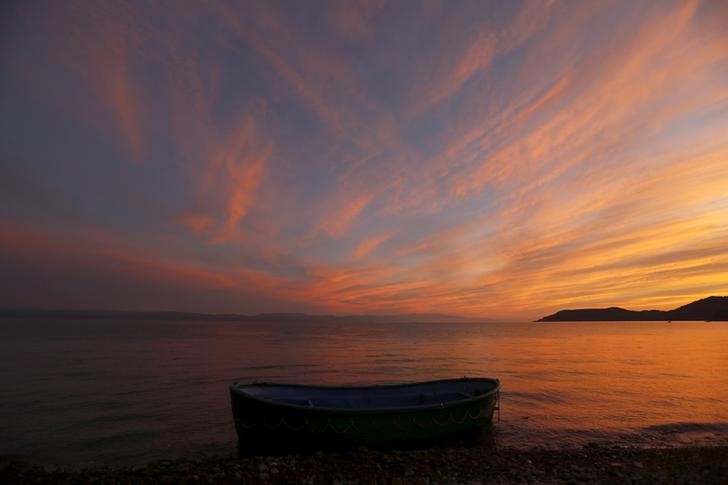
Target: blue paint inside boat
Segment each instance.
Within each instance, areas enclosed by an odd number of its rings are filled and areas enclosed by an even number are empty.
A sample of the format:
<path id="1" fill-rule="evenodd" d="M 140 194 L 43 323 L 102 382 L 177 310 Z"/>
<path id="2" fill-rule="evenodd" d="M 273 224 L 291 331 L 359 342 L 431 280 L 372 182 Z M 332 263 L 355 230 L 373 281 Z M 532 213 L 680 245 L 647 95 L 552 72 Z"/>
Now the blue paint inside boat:
<path id="1" fill-rule="evenodd" d="M 239 391 L 260 399 L 299 406 L 332 409 L 373 409 L 429 406 L 473 399 L 493 391 L 497 387 L 496 383 L 483 380 L 474 381 L 462 380 L 454 380 L 395 386 L 347 387 L 328 388 L 324 387 L 266 384 L 248 384 L 236 386 Z"/>

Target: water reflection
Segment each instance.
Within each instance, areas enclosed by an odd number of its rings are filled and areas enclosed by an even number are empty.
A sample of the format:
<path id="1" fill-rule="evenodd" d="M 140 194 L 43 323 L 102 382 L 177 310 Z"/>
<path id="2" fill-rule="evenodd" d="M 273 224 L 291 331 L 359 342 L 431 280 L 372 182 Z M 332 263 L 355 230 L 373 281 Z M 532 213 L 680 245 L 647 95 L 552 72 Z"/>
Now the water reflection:
<path id="1" fill-rule="evenodd" d="M 571 445 L 590 441 L 667 443 L 728 441 L 728 404 L 728 324 L 710 323 L 498 324 L 378 324 L 109 321 L 20 321 L 0 320 L 0 377 L 7 394 L 0 402 L 0 452 L 24 455 L 40 461 L 134 461 L 195 453 L 203 449 L 229 451 L 235 442 L 226 386 L 234 380 L 271 380 L 301 383 L 355 384 L 395 382 L 465 376 L 500 377 L 503 386 L 502 420 L 495 428 L 495 439 L 502 446 Z M 683 429 L 669 427 L 684 422 Z"/>

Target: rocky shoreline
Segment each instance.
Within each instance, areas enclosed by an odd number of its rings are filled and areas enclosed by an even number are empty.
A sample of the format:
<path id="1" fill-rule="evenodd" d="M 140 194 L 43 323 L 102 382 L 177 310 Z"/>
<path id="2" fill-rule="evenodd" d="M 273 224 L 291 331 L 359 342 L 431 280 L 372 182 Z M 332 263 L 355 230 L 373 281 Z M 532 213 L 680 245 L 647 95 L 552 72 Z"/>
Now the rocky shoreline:
<path id="1" fill-rule="evenodd" d="M 0 482 L 8 484 L 45 483 L 262 483 L 280 484 L 293 483 L 315 484 L 324 483 L 341 484 L 352 483 L 427 484 L 435 483 L 558 484 L 593 483 L 634 484 L 675 483 L 728 484 L 728 447 L 693 447 L 666 449 L 640 449 L 590 445 L 583 448 L 567 450 L 534 449 L 530 450 L 502 449 L 486 452 L 477 448 L 432 448 L 424 450 L 382 451 L 363 449 L 340 453 L 322 452 L 281 456 L 249 457 L 212 457 L 195 460 L 160 461 L 137 467 L 99 467 L 80 469 L 38 466 L 5 458 L 0 463 Z"/>

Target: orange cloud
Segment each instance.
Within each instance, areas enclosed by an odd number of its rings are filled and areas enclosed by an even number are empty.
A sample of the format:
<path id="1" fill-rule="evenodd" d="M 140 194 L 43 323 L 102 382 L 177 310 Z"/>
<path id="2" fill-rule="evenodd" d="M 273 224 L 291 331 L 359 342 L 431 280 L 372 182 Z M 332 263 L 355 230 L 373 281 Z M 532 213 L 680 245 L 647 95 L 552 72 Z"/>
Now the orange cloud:
<path id="1" fill-rule="evenodd" d="M 104 8 L 91 8 L 82 2 L 72 2 L 67 7 L 66 15 L 58 22 L 66 28 L 65 36 L 59 41 L 64 51 L 62 60 L 67 68 L 77 73 L 89 87 L 109 109 L 114 120 L 125 148 L 135 163 L 141 161 L 145 154 L 141 112 L 144 105 L 135 75 L 134 58 L 139 56 L 134 52 L 143 42 L 134 25 L 142 20 L 136 17 L 135 8 L 121 4 L 109 5 Z"/>
<path id="2" fill-rule="evenodd" d="M 487 125 L 470 133 L 447 151 L 446 160 L 456 159 L 469 161 L 468 166 L 451 179 L 453 195 L 464 196 L 480 190 L 488 184 L 502 183 L 525 172 L 542 184 L 557 177 L 577 165 L 615 147 L 636 134 L 634 116 L 639 112 L 640 126 L 648 126 L 649 120 L 668 117 L 674 120 L 678 115 L 669 104 L 652 110 L 650 101 L 693 83 L 704 83 L 705 77 L 695 77 L 696 69 L 704 69 L 719 60 L 687 53 L 673 46 L 688 27 L 695 10 L 695 4 L 685 3 L 680 9 L 652 18 L 631 38 L 624 39 L 617 50 L 609 51 L 608 62 L 585 66 L 576 74 L 563 77 L 542 96 L 523 106 L 519 113 L 494 133 Z M 530 120 L 533 116 L 554 100 L 561 98 L 567 93 L 571 95 L 571 100 L 552 105 L 551 112 L 545 120 Z M 492 141 L 499 132 L 514 141 L 503 143 L 493 152 L 485 155 L 484 151 L 492 147 Z M 515 137 L 506 133 L 520 133 L 530 121 L 534 127 Z M 543 57 L 534 57 L 534 70 L 540 69 Z M 568 92 L 569 89 L 584 91 L 580 96 Z M 559 31 L 558 38 L 563 41 L 564 33 Z M 564 161 L 555 165 L 550 163 L 559 159 Z M 708 97 L 714 97 L 714 93 L 704 93 Z M 594 89 L 583 88 L 592 85 Z"/>
<path id="3" fill-rule="evenodd" d="M 125 140 L 133 161 L 137 162 L 141 161 L 144 155 L 144 149 L 141 131 L 141 120 L 139 114 L 141 104 L 132 84 L 128 60 L 124 60 L 125 52 L 119 47 L 121 43 L 115 39 L 116 46 L 103 55 L 117 57 L 109 63 L 101 62 L 98 68 L 103 91 L 106 99 L 115 114 L 118 126 Z"/>
<path id="4" fill-rule="evenodd" d="M 332 216 L 323 222 L 322 226 L 331 236 L 341 236 L 352 222 L 369 204 L 373 197 L 374 193 L 366 193 L 357 197 L 354 196 L 343 204 L 339 210 L 335 212 Z"/>
<path id="5" fill-rule="evenodd" d="M 428 72 L 414 89 L 413 97 L 417 100 L 411 111 L 412 115 L 417 115 L 435 104 L 459 91 L 468 80 L 478 72 L 487 70 L 492 63 L 495 53 L 495 35 L 491 33 L 480 32 L 470 39 L 461 54 L 452 59 L 448 56 L 443 60 L 444 64 L 435 68 L 433 72 Z"/>
<path id="6" fill-rule="evenodd" d="M 499 36 L 499 51 L 508 51 L 525 43 L 537 34 L 543 32 L 549 22 L 555 1 L 553 0 L 528 0 L 522 3 L 521 9 L 514 18 L 513 21 L 507 24 Z"/>
<path id="7" fill-rule="evenodd" d="M 192 230 L 196 232 L 202 232 L 211 226 L 214 222 L 212 218 L 210 217 L 194 214 L 186 214 L 181 217 L 180 220 L 183 224 Z"/>
<path id="8" fill-rule="evenodd" d="M 338 57 L 325 44 L 313 46 L 306 42 L 286 16 L 270 8 L 255 9 L 255 25 L 246 23 L 246 17 L 241 17 L 221 1 L 213 3 L 221 21 L 226 24 L 271 66 L 274 70 L 292 89 L 319 117 L 329 130 L 335 133 L 347 132 L 360 124 L 354 112 L 357 107 L 376 105 L 376 101 L 361 88 L 349 64 Z M 342 103 L 341 99 L 346 99 L 346 103 Z"/>
<path id="9" fill-rule="evenodd" d="M 355 259 L 361 259 L 365 257 L 383 243 L 392 237 L 392 234 L 381 234 L 365 240 L 359 243 L 356 247 L 353 254 Z"/>
<path id="10" fill-rule="evenodd" d="M 372 36 L 371 25 L 372 18 L 378 14 L 384 6 L 385 0 L 378 1 L 356 1 L 337 4 L 334 7 L 334 25 L 339 34 L 346 38 L 357 41 L 364 39 L 368 39 Z"/>
<path id="11" fill-rule="evenodd" d="M 430 71 L 423 75 L 423 79 L 414 89 L 415 104 L 411 111 L 415 116 L 428 108 L 460 91 L 468 80 L 480 72 L 488 72 L 496 56 L 507 53 L 520 46 L 545 29 L 550 17 L 552 8 L 554 2 L 549 0 L 530 0 L 525 2 L 513 21 L 499 30 L 493 28 L 477 32 L 463 45 L 449 45 L 449 51 L 444 55 L 442 64 L 435 67 L 430 66 Z M 453 38 L 458 33 L 452 32 Z"/>
<path id="12" fill-rule="evenodd" d="M 268 154 L 264 154 L 244 165 L 237 165 L 234 163 L 228 163 L 228 172 L 232 180 L 231 184 L 233 188 L 229 202 L 227 228 L 231 232 L 246 215 L 254 202 L 256 197 L 256 192 L 264 176 L 267 163 Z"/>
<path id="13" fill-rule="evenodd" d="M 93 100 L 80 117 L 103 126 L 137 162 L 171 144 L 163 164 L 170 190 L 139 188 L 144 205 L 160 204 L 158 219 L 190 228 L 175 245 L 159 243 L 170 235 L 152 232 L 152 210 L 127 238 L 84 230 L 69 221 L 63 237 L 49 225 L 44 229 L 2 225 L 2 246 L 26 266 L 41 258 L 52 269 L 79 266 L 84 273 L 104 272 L 126 282 L 154 280 L 158 292 L 166 286 L 226 297 L 231 304 L 252 293 L 264 300 L 343 313 L 419 311 L 476 315 L 529 317 L 566 305 L 672 306 L 706 294 L 726 292 L 728 151 L 722 114 L 728 98 L 723 67 L 728 54 L 724 30 L 709 6 L 686 1 L 673 5 L 565 4 L 529 1 L 516 14 L 493 12 L 498 24 L 472 20 L 443 4 L 423 30 L 421 50 L 389 44 L 383 54 L 376 7 L 343 5 L 326 15 L 320 31 L 276 6 L 254 5 L 242 12 L 222 2 L 213 4 L 211 33 L 192 37 L 173 30 L 157 32 L 136 5 L 93 6 L 74 2 L 70 16 L 58 15 L 57 54 L 72 84 L 79 80 Z M 186 6 L 178 20 L 197 18 L 196 7 Z M 620 25 L 620 35 L 604 35 L 602 25 Z M 84 208 L 98 200 L 75 193 Z M 227 65 L 227 53 L 246 68 Z M 139 74 L 153 63 L 160 72 Z M 403 54 L 414 59 L 399 70 Z M 133 171 L 150 177 L 147 165 Z"/>
<path id="14" fill-rule="evenodd" d="M 266 175 L 273 148 L 256 121 L 249 114 L 244 114 L 235 124 L 231 124 L 225 131 L 212 131 L 208 125 L 193 122 L 178 125 L 180 136 L 184 140 L 187 133 L 192 134 L 182 143 L 186 150 L 195 155 L 194 160 L 189 169 L 197 181 L 197 194 L 199 209 L 211 215 L 192 217 L 188 216 L 184 222 L 195 231 L 200 232 L 205 229 L 211 229 L 213 243 L 218 244 L 233 241 L 240 233 L 240 223 L 246 219 L 254 208 Z M 210 115 L 207 106 L 212 102 L 202 99 L 194 109 L 202 120 L 209 119 Z M 201 138 L 195 138 L 200 134 L 207 135 Z"/>

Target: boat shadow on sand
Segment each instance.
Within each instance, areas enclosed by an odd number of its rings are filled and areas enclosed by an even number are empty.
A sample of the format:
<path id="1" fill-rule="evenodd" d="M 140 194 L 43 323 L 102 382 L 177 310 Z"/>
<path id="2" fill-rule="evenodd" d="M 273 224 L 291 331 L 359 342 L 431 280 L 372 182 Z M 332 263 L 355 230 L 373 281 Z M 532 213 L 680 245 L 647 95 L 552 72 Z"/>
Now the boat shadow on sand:
<path id="1" fill-rule="evenodd" d="M 463 448 L 480 449 L 491 452 L 497 448 L 497 438 L 494 423 L 488 423 L 481 428 L 466 435 L 447 437 L 416 442 L 415 441 L 385 444 L 375 444 L 363 445 L 355 443 L 338 444 L 325 440 L 318 440 L 307 438 L 281 440 L 277 438 L 263 440 L 251 439 L 239 439 L 237 449 L 238 458 L 245 458 L 257 456 L 282 456 L 294 454 L 310 455 L 319 452 L 346 452 L 365 449 L 380 451 L 436 449 Z"/>

